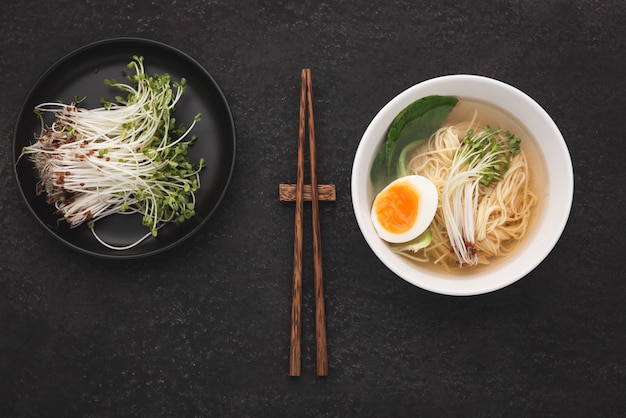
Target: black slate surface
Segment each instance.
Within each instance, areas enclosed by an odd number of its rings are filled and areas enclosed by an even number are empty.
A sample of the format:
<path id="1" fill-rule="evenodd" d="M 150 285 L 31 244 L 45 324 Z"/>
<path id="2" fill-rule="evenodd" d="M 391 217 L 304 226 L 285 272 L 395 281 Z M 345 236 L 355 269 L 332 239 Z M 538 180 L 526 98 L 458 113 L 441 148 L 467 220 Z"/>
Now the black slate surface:
<path id="1" fill-rule="evenodd" d="M 624 258 L 623 120 L 626 109 L 626 3 L 619 1 L 369 1 L 305 2 L 271 1 L 40 2 L 16 0 L 0 8 L 0 214 L 0 415 L 7 416 L 619 416 L 626 413 L 626 288 Z M 32 85 L 49 66 L 69 52 L 90 42 L 117 36 L 137 36 L 168 43 L 194 57 L 216 78 L 230 103 L 237 128 L 237 161 L 229 192 L 212 220 L 188 241 L 160 256 L 120 262 L 90 258 L 61 245 L 34 220 L 20 196 L 13 172 L 12 136 L 19 109 Z M 527 277 L 503 290 L 477 297 L 449 297 L 428 293 L 397 278 L 374 257 L 357 228 L 350 201 L 351 162 L 362 134 L 375 113 L 397 93 L 427 78 L 454 73 L 484 74 L 519 87 L 545 108 L 561 129 L 573 157 L 576 190 L 570 221 L 553 253 Z M 337 202 L 321 204 L 330 375 L 324 378 L 315 377 L 311 265 L 306 264 L 303 316 L 303 376 L 290 379 L 288 365 L 293 205 L 278 202 L 278 183 L 294 182 L 299 74 L 303 67 L 312 68 L 316 119 L 319 181 L 337 184 Z"/>

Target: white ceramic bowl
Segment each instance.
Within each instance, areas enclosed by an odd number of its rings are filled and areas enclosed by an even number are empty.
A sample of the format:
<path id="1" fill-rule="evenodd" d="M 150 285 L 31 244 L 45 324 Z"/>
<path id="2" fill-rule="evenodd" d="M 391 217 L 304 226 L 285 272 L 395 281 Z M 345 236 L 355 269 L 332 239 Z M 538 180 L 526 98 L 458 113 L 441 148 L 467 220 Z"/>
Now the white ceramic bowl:
<path id="1" fill-rule="evenodd" d="M 565 227 L 571 208 L 574 185 L 571 159 L 563 137 L 553 120 L 534 100 L 514 87 L 490 78 L 472 75 L 450 75 L 424 81 L 402 92 L 381 109 L 364 133 L 355 155 L 352 172 L 351 184 L 353 205 L 357 222 L 366 241 L 378 258 L 394 273 L 405 280 L 423 289 L 441 294 L 462 296 L 482 294 L 500 289 L 513 283 L 526 275 L 542 262 L 555 246 Z M 374 196 L 369 174 L 374 158 L 385 137 L 390 124 L 400 111 L 416 100 L 429 95 L 443 95 L 485 102 L 503 110 L 514 117 L 531 137 L 535 138 L 534 145 L 545 178 L 538 181 L 545 182 L 545 187 L 538 196 L 540 202 L 531 227 L 515 252 L 485 268 L 474 270 L 465 270 L 463 275 L 448 273 L 431 268 L 426 268 L 395 253 L 378 236 L 369 217 Z M 544 164 L 548 157 L 550 164 Z"/>

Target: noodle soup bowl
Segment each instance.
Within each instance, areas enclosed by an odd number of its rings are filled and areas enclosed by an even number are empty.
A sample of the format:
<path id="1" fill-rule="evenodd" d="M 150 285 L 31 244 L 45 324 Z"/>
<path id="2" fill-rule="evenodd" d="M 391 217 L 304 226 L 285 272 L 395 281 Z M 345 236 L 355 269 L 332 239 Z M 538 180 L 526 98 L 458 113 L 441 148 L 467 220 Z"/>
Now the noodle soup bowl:
<path id="1" fill-rule="evenodd" d="M 373 119 L 363 135 L 356 152 L 352 168 L 351 189 L 354 212 L 359 227 L 367 243 L 374 253 L 393 273 L 412 284 L 425 290 L 445 295 L 462 296 L 482 294 L 498 290 L 515 282 L 527 275 L 545 259 L 557 243 L 566 225 L 572 204 L 574 184 L 571 159 L 564 139 L 557 126 L 544 109 L 526 94 L 507 84 L 487 77 L 472 75 L 450 75 L 427 80 L 405 90 L 385 105 Z M 537 196 L 537 204 L 534 208 L 526 233 L 520 240 L 514 251 L 504 257 L 495 257 L 489 264 L 466 268 L 455 268 L 447 270 L 429 263 L 417 262 L 393 251 L 389 245 L 378 236 L 370 216 L 375 193 L 370 174 L 374 160 L 385 140 L 389 126 L 398 113 L 416 100 L 431 95 L 453 96 L 462 101 L 479 102 L 507 115 L 519 125 L 528 136 L 522 139 L 522 148 L 528 159 L 533 193 Z M 550 165 L 545 164 L 549 156 Z"/>

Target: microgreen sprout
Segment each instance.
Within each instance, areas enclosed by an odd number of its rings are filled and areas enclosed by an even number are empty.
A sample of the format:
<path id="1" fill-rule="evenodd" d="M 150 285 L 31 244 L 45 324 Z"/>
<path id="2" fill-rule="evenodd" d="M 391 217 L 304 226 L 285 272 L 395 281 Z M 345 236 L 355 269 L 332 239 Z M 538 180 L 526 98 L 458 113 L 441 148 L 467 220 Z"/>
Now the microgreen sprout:
<path id="1" fill-rule="evenodd" d="M 150 229 L 148 235 L 157 236 L 159 229 L 168 222 L 181 222 L 195 215 L 195 193 L 200 187 L 199 171 L 204 167 L 204 158 L 197 163 L 190 162 L 186 151 L 196 138 L 191 131 L 201 118 L 200 113 L 194 117 L 189 127 L 178 124 L 172 114 L 185 89 L 186 79 L 174 83 L 168 74 L 146 75 L 142 57 L 134 56 L 128 67 L 136 72 L 128 77 L 130 84 L 119 83 L 114 80 L 105 80 L 105 84 L 124 92 L 125 97 L 117 96 L 114 101 L 101 100 L 102 107 L 91 109 L 80 108 L 79 104 L 83 99 L 77 97 L 71 104 L 52 102 L 39 104 L 34 111 L 41 119 L 42 129 L 35 143 L 24 148 L 22 155 L 28 155 L 38 170 L 40 178 L 38 190 L 45 191 L 48 203 L 53 204 L 70 226 L 75 227 L 86 222 L 98 240 L 110 248 L 127 249 L 141 242 L 145 237 L 128 246 L 118 247 L 107 244 L 96 235 L 94 223 L 101 218 L 118 213 L 138 213 L 142 215 L 142 223 Z M 45 114 L 52 114 L 55 120 L 51 125 L 44 125 Z"/>
<path id="2" fill-rule="evenodd" d="M 442 192 L 442 209 L 449 238 L 458 263 L 462 266 L 469 266 L 477 264 L 478 258 L 475 242 L 475 219 L 478 203 L 479 187 L 489 187 L 495 182 L 501 179 L 509 166 L 511 157 L 520 152 L 521 139 L 505 129 L 485 126 L 476 132 L 468 130 L 455 154 L 450 171 Z"/>

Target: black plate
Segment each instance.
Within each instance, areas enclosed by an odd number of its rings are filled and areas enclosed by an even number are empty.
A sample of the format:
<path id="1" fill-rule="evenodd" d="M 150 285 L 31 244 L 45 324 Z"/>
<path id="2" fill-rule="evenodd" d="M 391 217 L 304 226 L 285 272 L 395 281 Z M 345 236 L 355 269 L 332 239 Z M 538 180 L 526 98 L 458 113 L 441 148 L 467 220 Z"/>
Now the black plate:
<path id="1" fill-rule="evenodd" d="M 180 243 L 204 225 L 216 209 L 226 191 L 234 168 L 236 143 L 233 117 L 222 91 L 210 74 L 197 62 L 179 50 L 158 42 L 134 38 L 116 38 L 88 45 L 71 53 L 52 66 L 39 80 L 29 94 L 20 112 L 14 134 L 13 151 L 16 177 L 23 196 L 30 209 L 41 224 L 57 238 L 71 247 L 84 253 L 107 258 L 135 258 L 159 253 Z M 151 237 L 131 249 L 121 251 L 109 249 L 96 240 L 86 225 L 71 229 L 65 221 L 58 222 L 59 215 L 55 213 L 54 207 L 45 202 L 45 196 L 36 196 L 37 173 L 32 163 L 26 158 L 18 159 L 23 147 L 34 142 L 34 134 L 41 131 L 41 123 L 32 111 L 37 104 L 50 101 L 70 102 L 76 97 L 87 97 L 82 105 L 88 108 L 99 107 L 101 98 L 112 100 L 119 91 L 106 86 L 102 80 L 111 78 L 127 83 L 125 73 L 133 71 L 126 68 L 134 55 L 143 56 L 147 74 L 169 73 L 175 81 L 187 78 L 187 87 L 175 111 L 176 121 L 189 126 L 196 113 L 202 113 L 202 119 L 193 130 L 199 139 L 189 148 L 189 159 L 195 163 L 203 156 L 207 165 L 201 172 L 201 186 L 196 195 L 196 216 L 178 225 L 167 225 L 160 230 L 157 237 Z M 142 225 L 140 215 L 113 215 L 96 222 L 96 229 L 100 237 L 108 243 L 119 246 L 128 245 L 147 233 L 148 229 Z"/>

